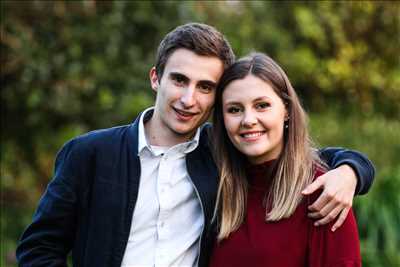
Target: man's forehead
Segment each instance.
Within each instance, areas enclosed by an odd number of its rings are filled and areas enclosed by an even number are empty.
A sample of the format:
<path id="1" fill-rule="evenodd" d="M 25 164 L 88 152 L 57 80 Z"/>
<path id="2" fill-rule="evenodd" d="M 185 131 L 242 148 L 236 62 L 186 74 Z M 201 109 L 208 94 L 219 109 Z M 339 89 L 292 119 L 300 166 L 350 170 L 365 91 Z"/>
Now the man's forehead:
<path id="1" fill-rule="evenodd" d="M 205 56 L 198 55 L 191 51 L 186 49 L 178 49 L 172 53 L 167 61 L 164 72 L 167 74 L 172 73 L 178 73 L 184 75 L 190 79 L 199 80 L 207 80 L 215 82 L 219 82 L 218 81 L 223 72 L 223 64 L 222 60 L 217 57 Z"/>

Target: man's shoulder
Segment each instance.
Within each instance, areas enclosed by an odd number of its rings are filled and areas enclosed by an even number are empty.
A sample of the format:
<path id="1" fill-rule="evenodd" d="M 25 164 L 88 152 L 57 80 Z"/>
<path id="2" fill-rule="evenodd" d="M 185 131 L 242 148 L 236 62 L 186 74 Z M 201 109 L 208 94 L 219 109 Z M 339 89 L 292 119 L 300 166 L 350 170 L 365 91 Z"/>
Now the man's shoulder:
<path id="1" fill-rule="evenodd" d="M 208 122 L 206 123 L 205 123 L 200 127 L 201 135 L 200 135 L 202 140 L 203 139 L 204 141 L 208 139 L 209 137 L 210 139 L 212 128 L 212 123 Z"/>
<path id="2" fill-rule="evenodd" d="M 120 126 L 117 126 L 110 128 L 94 130 L 78 136 L 70 140 L 64 144 L 63 149 L 67 148 L 72 151 L 85 154 L 95 151 L 104 150 L 109 151 L 114 148 L 119 146 L 123 142 L 127 141 L 128 130 L 131 125 L 124 125 Z"/>
<path id="3" fill-rule="evenodd" d="M 124 125 L 120 126 L 117 126 L 110 128 L 94 130 L 76 137 L 74 138 L 78 143 L 94 145 L 99 144 L 114 142 L 118 139 L 120 139 L 127 134 L 128 128 L 129 130 L 130 125 Z"/>
<path id="4" fill-rule="evenodd" d="M 204 123 L 201 127 L 201 131 L 204 132 L 202 131 L 207 131 L 212 129 L 212 123 L 208 122 Z"/>

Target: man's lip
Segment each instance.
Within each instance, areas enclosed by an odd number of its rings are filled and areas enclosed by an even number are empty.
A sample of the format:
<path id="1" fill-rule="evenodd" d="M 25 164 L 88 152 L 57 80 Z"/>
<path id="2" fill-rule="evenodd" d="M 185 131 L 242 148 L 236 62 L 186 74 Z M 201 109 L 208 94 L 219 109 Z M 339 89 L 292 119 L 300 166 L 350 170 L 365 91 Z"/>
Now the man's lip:
<path id="1" fill-rule="evenodd" d="M 180 109 L 178 109 L 174 107 L 172 108 L 179 114 L 186 117 L 191 116 L 195 116 L 197 113 L 185 111 Z"/>

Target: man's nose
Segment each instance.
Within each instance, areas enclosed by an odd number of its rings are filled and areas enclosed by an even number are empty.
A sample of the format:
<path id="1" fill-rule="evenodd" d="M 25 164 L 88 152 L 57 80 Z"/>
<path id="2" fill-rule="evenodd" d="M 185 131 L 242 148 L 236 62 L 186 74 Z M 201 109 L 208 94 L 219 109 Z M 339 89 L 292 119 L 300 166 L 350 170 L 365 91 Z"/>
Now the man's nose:
<path id="1" fill-rule="evenodd" d="M 189 108 L 195 105 L 196 101 L 195 96 L 195 89 L 190 87 L 186 88 L 184 93 L 183 94 L 180 99 L 181 102 L 184 107 L 185 108 Z"/>

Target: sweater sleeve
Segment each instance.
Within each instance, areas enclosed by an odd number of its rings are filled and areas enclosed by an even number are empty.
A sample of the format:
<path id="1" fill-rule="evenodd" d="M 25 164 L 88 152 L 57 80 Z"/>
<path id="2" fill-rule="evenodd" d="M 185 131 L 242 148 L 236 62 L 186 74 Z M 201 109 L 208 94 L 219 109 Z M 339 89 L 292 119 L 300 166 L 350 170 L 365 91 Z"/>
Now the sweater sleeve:
<path id="1" fill-rule="evenodd" d="M 375 169 L 371 161 L 363 154 L 357 151 L 340 148 L 330 147 L 319 150 L 319 154 L 321 158 L 325 161 L 330 168 L 336 168 L 342 165 L 347 164 L 354 170 L 356 174 L 358 179 L 355 193 L 360 195 L 367 193 L 371 186 L 373 182 L 375 174 Z"/>
<path id="2" fill-rule="evenodd" d="M 352 209 L 350 209 L 349 213 L 342 225 L 334 232 L 331 231 L 334 221 L 318 227 L 313 225 L 313 220 L 308 220 L 308 241 L 307 266 L 312 267 L 361 267 L 360 242 L 358 234 L 357 223 Z M 320 196 L 321 191 L 316 191 L 306 199 L 309 204 L 313 202 Z M 314 179 L 323 174 L 323 170 L 317 170 Z"/>
<path id="3" fill-rule="evenodd" d="M 309 219 L 308 227 L 309 231 L 308 244 L 307 266 L 312 267 L 361 267 L 360 243 L 359 238 L 356 220 L 352 208 L 342 226 L 334 232 L 330 231 L 335 221 L 328 224 L 317 227 L 313 225 L 313 221 Z M 321 192 L 314 192 L 308 199 L 308 203 L 311 203 L 317 199 L 320 193 Z M 316 176 L 322 175 L 322 172 L 318 172 Z"/>
<path id="4" fill-rule="evenodd" d="M 310 230 L 309 247 L 308 262 L 310 267 L 361 267 L 361 261 L 359 241 L 357 226 L 353 211 L 351 210 L 342 226 L 334 232 L 330 230 L 333 225 L 333 222 L 327 225 L 316 227 L 310 223 Z"/>

